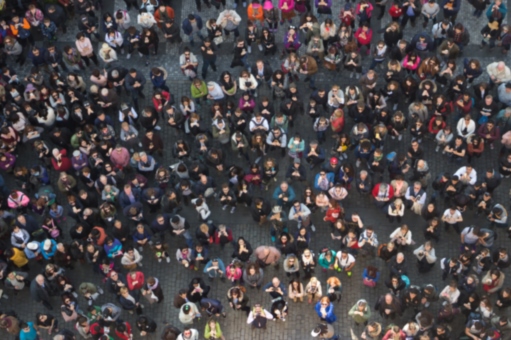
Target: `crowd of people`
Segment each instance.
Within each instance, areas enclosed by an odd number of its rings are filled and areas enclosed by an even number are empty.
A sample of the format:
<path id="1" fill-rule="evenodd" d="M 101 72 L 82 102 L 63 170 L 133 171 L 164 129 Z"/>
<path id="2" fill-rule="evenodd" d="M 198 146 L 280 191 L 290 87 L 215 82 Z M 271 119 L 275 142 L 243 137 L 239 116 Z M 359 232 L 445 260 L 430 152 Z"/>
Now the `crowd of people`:
<path id="1" fill-rule="evenodd" d="M 375 301 L 360 299 L 346 312 L 355 322 L 352 338 L 390 340 L 511 339 L 511 321 L 504 315 L 511 304 L 511 286 L 506 285 L 504 271 L 511 263 L 507 248 L 495 245 L 498 236 L 508 232 L 508 211 L 495 195 L 511 175 L 511 69 L 501 60 L 484 65 L 476 58 L 464 57 L 464 50 L 470 42 L 506 56 L 511 43 L 505 2 L 471 0 L 462 6 L 474 6 L 473 17 L 488 20 L 479 37 L 471 37 L 465 24 L 457 19 L 462 0 L 346 2 L 337 17 L 330 0 L 254 0 L 250 1 L 196 0 L 197 11 L 178 19 L 169 0 L 125 0 L 126 6 L 109 13 L 101 0 L 60 0 L 49 3 L 21 0 L 0 2 L 0 65 L 2 72 L 0 83 L 0 169 L 2 174 L 0 209 L 0 277 L 4 284 L 3 297 L 28 289 L 33 300 L 47 308 L 31 321 L 17 316 L 16 307 L 1 303 L 0 328 L 22 340 L 37 340 L 43 331 L 57 339 L 129 340 L 158 332 L 163 340 L 224 339 L 222 319 L 240 312 L 252 329 L 266 329 L 268 320 L 285 322 L 289 313 L 298 313 L 304 301 L 318 314 L 317 326 L 307 333 L 321 339 L 339 339 L 334 308 L 342 298 L 342 280 L 362 280 L 365 290 L 384 285 L 389 290 Z M 166 290 L 156 276 L 145 275 L 143 263 L 158 263 L 163 271 L 195 273 L 188 287 L 172 292 L 181 325 L 157 324 L 147 305 L 163 303 Z M 273 244 L 251 245 L 241 231 L 217 220 L 211 210 L 217 206 L 233 215 L 249 211 L 260 232 L 268 232 Z M 170 63 L 191 81 L 189 94 L 177 98 L 167 70 L 156 55 L 162 42 L 179 45 L 181 53 Z M 346 211 L 351 195 L 372 203 L 395 229 L 386 237 L 381 225 L 368 225 L 362 209 Z M 329 226 L 336 248 L 311 249 L 311 240 L 318 227 Z M 437 158 L 456 164 L 456 172 L 431 173 L 425 153 L 433 148 Z M 73 282 L 73 269 L 90 267 L 103 281 Z M 78 25 L 77 40 L 58 49 L 59 34 L 70 25 Z M 409 279 L 434 270 L 441 274 L 445 287 Z M 459 249 L 459 256 L 450 257 L 434 252 L 441 239 Z M 316 86 L 318 72 L 335 72 L 338 83 Z M 419 18 L 424 28 L 408 42 L 402 36 L 409 21 L 413 28 Z M 210 296 L 210 289 L 220 281 L 232 283 L 225 296 Z M 498 159 L 479 168 L 477 159 L 499 146 Z M 231 69 L 217 70 L 217 55 L 227 48 Z M 146 75 L 138 67 L 124 68 L 121 61 L 133 58 L 150 67 Z M 250 293 L 260 289 L 269 295 L 272 304 L 249 300 Z M 391 23 L 376 32 L 370 23 L 390 15 Z M 218 17 L 201 18 L 202 5 L 217 8 Z M 411 228 L 401 220 L 407 214 L 424 223 Z M 353 277 L 353 269 L 365 262 L 362 279 Z M 407 145 L 404 154 L 390 149 L 397 141 Z M 56 297 L 60 297 L 60 317 L 53 314 Z M 451 327 L 454 320 L 465 320 L 463 330 Z M 281 59 L 277 68 L 270 66 L 267 56 Z M 136 313 L 136 324 L 129 323 L 123 315 Z M 204 329 L 196 329 L 201 316 L 208 318 Z M 474 224 L 472 213 L 485 219 L 485 224 Z M 104 293 L 110 302 L 101 305 L 95 301 Z M 21 71 L 26 62 L 32 63 L 27 75 Z M 411 318 L 406 322 L 397 322 L 405 312 Z M 302 81 L 312 90 L 305 97 Z M 305 140 L 304 130 L 316 137 Z M 414 237 L 426 241 L 417 246 Z M 268 277 L 269 269 L 279 275 Z M 372 311 L 382 316 L 375 321 Z M 128 13 L 134 7 L 136 18 Z"/>

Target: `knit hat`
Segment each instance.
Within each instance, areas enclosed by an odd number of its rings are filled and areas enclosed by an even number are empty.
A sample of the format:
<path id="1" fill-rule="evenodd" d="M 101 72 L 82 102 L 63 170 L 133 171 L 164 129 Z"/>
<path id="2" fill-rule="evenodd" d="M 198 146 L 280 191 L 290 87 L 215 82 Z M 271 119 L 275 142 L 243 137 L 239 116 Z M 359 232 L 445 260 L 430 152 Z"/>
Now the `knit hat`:
<path id="1" fill-rule="evenodd" d="M 73 156 L 75 157 L 79 157 L 81 153 L 80 152 L 79 150 L 75 150 L 74 152 L 73 150 Z"/>
<path id="2" fill-rule="evenodd" d="M 274 8 L 274 5 L 273 7 L 272 1 L 268 0 L 264 1 L 263 10 L 270 10 Z"/>

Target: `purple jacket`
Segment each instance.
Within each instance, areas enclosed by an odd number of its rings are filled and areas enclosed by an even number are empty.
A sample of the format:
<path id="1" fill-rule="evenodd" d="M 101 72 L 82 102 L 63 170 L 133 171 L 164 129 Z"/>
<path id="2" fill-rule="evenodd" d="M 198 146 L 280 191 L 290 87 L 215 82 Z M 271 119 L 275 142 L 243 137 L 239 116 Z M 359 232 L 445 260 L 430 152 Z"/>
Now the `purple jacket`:
<path id="1" fill-rule="evenodd" d="M 328 8 L 331 8 L 332 4 L 332 2 L 333 1 L 329 0 L 324 1 L 326 2 Z M 315 0 L 315 7 L 317 8 L 319 5 L 319 0 Z"/>
<path id="2" fill-rule="evenodd" d="M 73 156 L 71 159 L 72 166 L 74 170 L 79 171 L 83 168 L 89 165 L 88 163 L 88 159 L 87 155 L 81 152 L 79 158 Z"/>
<path id="3" fill-rule="evenodd" d="M 288 41 L 289 35 L 289 33 L 286 33 L 283 40 L 284 44 L 284 46 L 286 49 L 293 48 L 296 50 L 298 50 L 299 49 L 301 45 L 298 32 L 297 31 L 294 35 L 292 43 Z"/>

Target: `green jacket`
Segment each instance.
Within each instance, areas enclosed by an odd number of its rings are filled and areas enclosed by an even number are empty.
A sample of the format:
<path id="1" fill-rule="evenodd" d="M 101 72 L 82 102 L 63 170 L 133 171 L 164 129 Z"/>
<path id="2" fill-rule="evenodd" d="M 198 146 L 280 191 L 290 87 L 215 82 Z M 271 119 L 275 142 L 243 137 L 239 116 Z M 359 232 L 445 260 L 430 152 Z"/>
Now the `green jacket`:
<path id="1" fill-rule="evenodd" d="M 215 328 L 216 336 L 213 338 L 211 336 L 211 328 L 208 321 L 208 323 L 206 324 L 204 336 L 206 340 L 207 339 L 219 339 L 222 337 L 222 332 L 220 326 L 218 322 L 216 322 Z"/>
<path id="2" fill-rule="evenodd" d="M 199 89 L 192 83 L 191 88 L 191 95 L 194 99 L 203 97 L 208 95 L 208 89 L 206 84 L 203 80 Z"/>
<path id="3" fill-rule="evenodd" d="M 360 324 L 366 322 L 371 316 L 371 312 L 369 304 L 365 300 L 361 299 L 351 308 L 348 314 L 349 315 L 353 317 L 354 321 L 358 324 Z M 363 312 L 363 315 L 358 314 L 354 314 L 358 309 L 359 304 L 363 302 L 367 303 Z"/>

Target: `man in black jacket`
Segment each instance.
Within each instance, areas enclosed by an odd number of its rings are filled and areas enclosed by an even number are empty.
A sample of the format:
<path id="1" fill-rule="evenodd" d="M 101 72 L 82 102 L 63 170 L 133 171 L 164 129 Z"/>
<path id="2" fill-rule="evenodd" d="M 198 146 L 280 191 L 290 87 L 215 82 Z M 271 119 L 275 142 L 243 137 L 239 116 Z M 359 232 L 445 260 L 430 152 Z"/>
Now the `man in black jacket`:
<path id="1" fill-rule="evenodd" d="M 273 73 L 272 69 L 268 63 L 265 63 L 262 59 L 258 59 L 256 63 L 255 67 L 252 67 L 252 73 L 253 75 L 256 79 L 258 83 L 258 88 L 263 83 L 267 83 L 269 87 L 271 86 L 271 82 Z"/>
<path id="2" fill-rule="evenodd" d="M 49 283 L 42 274 L 36 276 L 34 280 L 31 282 L 30 289 L 31 296 L 36 302 L 41 303 L 49 310 L 53 310 L 50 300 L 51 290 Z"/>

